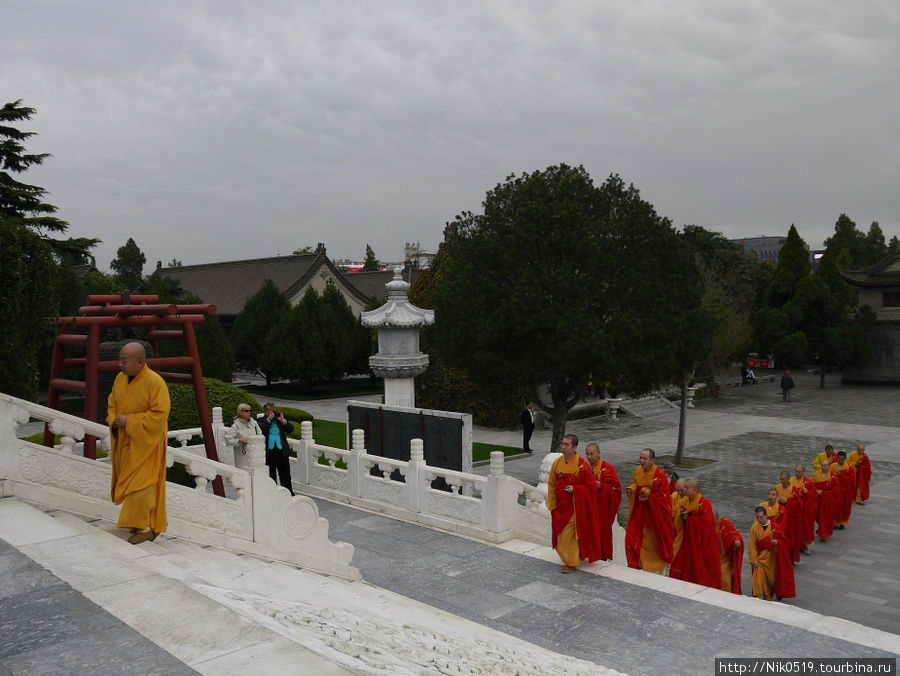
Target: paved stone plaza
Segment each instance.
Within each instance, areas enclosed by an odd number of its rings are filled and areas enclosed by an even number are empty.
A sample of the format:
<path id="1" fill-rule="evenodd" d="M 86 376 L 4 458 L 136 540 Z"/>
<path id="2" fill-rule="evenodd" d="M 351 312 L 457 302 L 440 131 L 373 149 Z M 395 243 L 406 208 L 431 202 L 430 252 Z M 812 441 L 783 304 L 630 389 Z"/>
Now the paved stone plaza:
<path id="1" fill-rule="evenodd" d="M 798 596 L 782 606 L 746 598 L 733 609 L 693 596 L 695 586 L 617 567 L 611 574 L 596 567 L 562 576 L 554 553 L 546 548 L 536 554 L 515 543 L 497 547 L 319 500 L 320 514 L 330 520 L 330 538 L 355 545 L 354 563 L 367 583 L 525 641 L 628 673 L 711 673 L 715 656 L 872 657 L 898 654 L 900 646 L 882 635 L 873 643 L 864 640 L 865 628 L 825 619 L 826 630 L 814 629 L 796 608 L 841 618 L 900 636 L 900 578 L 895 567 L 900 553 L 900 528 L 894 515 L 900 499 L 900 427 L 894 413 L 900 401 L 900 388 L 842 387 L 834 377 L 822 391 L 813 375 L 798 374 L 795 402 L 784 404 L 774 383 L 723 389 L 719 398 L 699 401 L 688 417 L 687 455 L 714 461 L 682 475 L 699 477 L 703 494 L 746 535 L 754 508 L 782 471 L 801 461 L 808 465 L 826 442 L 848 451 L 859 442 L 866 443 L 873 462 L 872 497 L 866 506 L 854 508 L 849 527 L 821 545 L 795 569 Z M 0 673 L 122 673 L 123 648 L 139 660 L 127 673 L 188 673 L 190 668 L 0 540 Z M 615 422 L 598 417 L 571 422 L 569 428 L 585 442 L 595 439 L 624 480 L 630 476 L 640 448 L 652 447 L 661 455 L 673 452 L 679 412 L 673 410 L 660 416 Z M 506 473 L 535 484 L 543 453 L 507 460 Z M 346 420 L 344 401 L 284 402 L 311 411 L 317 418 Z M 516 446 L 522 438 L 517 427 L 509 430 L 475 429 L 474 440 Z M 546 450 L 551 431 L 536 430 L 531 447 Z M 744 585 L 749 590 L 749 565 L 744 565 Z"/>

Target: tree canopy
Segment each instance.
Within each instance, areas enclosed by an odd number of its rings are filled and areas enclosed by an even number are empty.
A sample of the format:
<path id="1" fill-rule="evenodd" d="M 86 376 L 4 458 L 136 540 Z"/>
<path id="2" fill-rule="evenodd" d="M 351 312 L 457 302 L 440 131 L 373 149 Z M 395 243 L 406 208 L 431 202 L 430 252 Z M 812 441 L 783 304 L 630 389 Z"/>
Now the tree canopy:
<path id="1" fill-rule="evenodd" d="M 380 265 L 371 246 L 367 243 L 366 247 L 363 271 L 377 271 L 380 269 Z"/>
<path id="2" fill-rule="evenodd" d="M 136 290 L 140 287 L 143 279 L 143 268 L 146 262 L 146 256 L 130 236 L 126 243 L 117 249 L 117 256 L 111 263 L 111 268 L 116 274 L 119 282 L 126 290 Z"/>
<path id="3" fill-rule="evenodd" d="M 541 386 L 550 385 L 550 401 L 541 403 L 554 420 L 553 447 L 564 433 L 567 412 L 584 394 L 589 381 L 615 381 L 637 393 L 685 373 L 695 348 L 689 326 L 698 302 L 697 288 L 691 282 L 692 260 L 669 221 L 659 216 L 650 204 L 641 199 L 637 189 L 613 175 L 598 189 L 584 169 L 562 164 L 528 174 L 512 175 L 486 194 L 481 215 L 464 211 L 458 218 L 440 284 L 434 290 L 435 344 L 451 365 L 461 368 L 476 384 L 501 382 L 508 388 L 527 387 L 535 396 Z"/>

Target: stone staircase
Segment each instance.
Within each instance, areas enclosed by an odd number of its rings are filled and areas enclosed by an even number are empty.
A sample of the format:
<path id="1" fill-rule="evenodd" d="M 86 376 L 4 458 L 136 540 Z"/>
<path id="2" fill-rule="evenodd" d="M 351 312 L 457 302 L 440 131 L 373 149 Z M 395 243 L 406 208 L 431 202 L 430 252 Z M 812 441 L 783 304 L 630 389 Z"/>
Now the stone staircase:
<path id="1" fill-rule="evenodd" d="M 377 673 L 550 673 L 615 673 L 597 665 L 563 656 L 369 584 L 320 574 L 244 553 L 161 534 L 155 541 L 133 546 L 124 541 L 128 533 L 107 521 L 33 504 L 11 497 L 0 499 L 0 537 L 72 587 L 199 673 L 270 673 L 276 670 L 314 669 L 316 674 Z"/>
<path id="2" fill-rule="evenodd" d="M 623 400 L 620 405 L 620 411 L 625 412 L 639 418 L 645 418 L 670 413 L 674 410 L 678 410 L 679 406 L 660 395 L 650 395 L 642 397 Z"/>

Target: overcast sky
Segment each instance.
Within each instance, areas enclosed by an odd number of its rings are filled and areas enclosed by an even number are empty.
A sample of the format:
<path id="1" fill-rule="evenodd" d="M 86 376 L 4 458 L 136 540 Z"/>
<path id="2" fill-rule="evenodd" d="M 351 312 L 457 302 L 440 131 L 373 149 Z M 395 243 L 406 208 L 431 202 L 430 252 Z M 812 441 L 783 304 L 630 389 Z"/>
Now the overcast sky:
<path id="1" fill-rule="evenodd" d="M 770 0 L 484 1 L 169 2 L 4 0 L 0 8 L 0 59 L 4 102 L 19 99 L 39 112 L 25 128 L 38 132 L 27 149 L 55 156 L 23 178 L 46 188 L 73 236 L 100 237 L 96 263 L 103 270 L 130 235 L 147 255 L 148 267 L 177 258 L 189 264 L 291 253 L 296 247 L 324 242 L 331 258 L 361 258 L 369 242 L 380 260 L 400 260 L 406 240 L 435 250 L 445 223 L 463 210 L 479 211 L 485 192 L 509 175 L 560 163 L 583 164 L 598 184 L 616 172 L 678 227 L 692 222 L 734 237 L 785 234 L 793 222 L 811 248 L 819 247 L 843 211 L 865 231 L 877 219 L 888 237 L 900 234 L 900 4 L 894 0 Z"/>

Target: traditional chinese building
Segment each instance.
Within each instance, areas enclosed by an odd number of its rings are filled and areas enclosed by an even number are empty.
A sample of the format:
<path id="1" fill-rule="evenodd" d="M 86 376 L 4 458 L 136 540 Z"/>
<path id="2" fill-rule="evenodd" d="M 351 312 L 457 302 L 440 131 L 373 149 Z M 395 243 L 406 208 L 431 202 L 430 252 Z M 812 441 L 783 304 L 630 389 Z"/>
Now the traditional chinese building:
<path id="1" fill-rule="evenodd" d="M 868 330 L 868 339 L 872 348 L 872 355 L 868 364 L 860 368 L 845 367 L 842 378 L 843 383 L 890 384 L 900 385 L 900 253 L 895 253 L 862 270 L 841 270 L 843 280 L 858 289 L 859 305 L 870 305 L 876 315 L 876 323 Z"/>

